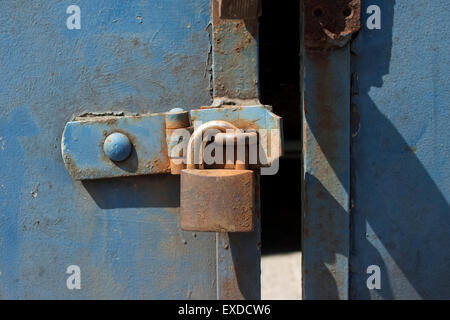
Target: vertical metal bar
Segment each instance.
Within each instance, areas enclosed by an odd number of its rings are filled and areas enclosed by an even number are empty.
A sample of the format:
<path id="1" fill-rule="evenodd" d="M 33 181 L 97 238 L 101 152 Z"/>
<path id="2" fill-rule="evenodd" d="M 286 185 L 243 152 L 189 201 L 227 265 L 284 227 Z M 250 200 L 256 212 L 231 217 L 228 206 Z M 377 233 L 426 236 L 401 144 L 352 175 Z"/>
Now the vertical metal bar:
<path id="1" fill-rule="evenodd" d="M 224 97 L 232 99 L 253 99 L 258 97 L 258 38 L 257 40 L 258 23 L 257 18 L 244 20 L 240 19 L 234 20 L 221 19 L 219 16 L 219 0 L 212 0 L 213 42 L 213 89 L 214 97 Z"/>
<path id="2" fill-rule="evenodd" d="M 213 72 L 213 93 L 215 99 L 252 100 L 258 101 L 258 64 L 257 19 L 241 20 L 224 20 L 219 17 L 219 0 L 212 0 L 213 42 L 212 50 Z M 244 233 L 216 233 L 216 240 L 217 299 L 260 299 L 260 242 L 259 195 L 259 178 L 257 174 L 255 184 L 257 189 L 256 204 L 257 220 L 254 232 Z"/>
<path id="3" fill-rule="evenodd" d="M 350 159 L 349 155 L 350 141 L 350 52 L 348 44 L 341 48 L 333 49 L 306 49 L 304 57 L 305 78 L 304 83 L 303 119 L 303 148 L 304 166 L 302 234 L 303 258 L 303 299 L 348 299 L 349 217 L 349 173 Z"/>
<path id="4" fill-rule="evenodd" d="M 359 30 L 361 5 L 360 0 L 310 1 L 302 0 L 304 28 L 303 46 L 305 50 L 304 55 L 303 144 L 303 168 L 304 172 L 303 193 L 302 237 L 303 255 L 303 298 L 308 299 L 348 299 L 349 293 L 350 203 L 349 199 L 350 187 L 350 102 L 351 92 L 350 41 L 353 34 Z"/>

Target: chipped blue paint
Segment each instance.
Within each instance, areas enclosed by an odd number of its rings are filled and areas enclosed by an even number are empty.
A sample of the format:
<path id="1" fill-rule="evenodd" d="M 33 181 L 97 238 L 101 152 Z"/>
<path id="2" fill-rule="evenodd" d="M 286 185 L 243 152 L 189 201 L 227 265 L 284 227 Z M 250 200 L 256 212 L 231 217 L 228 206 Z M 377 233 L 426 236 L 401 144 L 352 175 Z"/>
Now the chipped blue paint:
<path id="1" fill-rule="evenodd" d="M 282 119 L 271 112 L 271 107 L 260 105 L 203 109 L 194 109 L 189 112 L 148 114 L 136 116 L 112 115 L 79 117 L 67 123 L 63 133 L 61 148 L 65 166 L 73 178 L 77 180 L 97 179 L 167 173 L 170 165 L 168 157 L 170 150 L 179 143 L 177 134 L 175 139 L 167 139 L 167 130 L 185 124 L 181 127 L 190 127 L 190 117 L 194 123 L 199 121 L 203 123 L 219 119 L 231 122 L 242 129 L 266 130 L 270 136 L 272 129 L 282 131 Z M 132 148 L 130 157 L 120 162 L 111 161 L 107 156 L 104 146 L 106 137 L 117 132 L 123 133 L 131 140 Z M 262 144 L 266 160 L 272 151 L 271 144 L 275 144 L 281 148 L 281 135 L 277 135 L 277 139 L 269 139 L 268 144 Z"/>
<path id="2" fill-rule="evenodd" d="M 61 137 L 65 124 L 76 116 L 88 111 L 123 111 L 130 113 L 162 112 L 179 106 L 187 110 L 211 103 L 210 80 L 208 76 L 210 41 L 207 28 L 211 20 L 210 0 L 185 1 L 177 0 L 127 2 L 116 0 L 33 1 L 29 2 L 6 0 L 0 2 L 0 24 L 6 28 L 0 34 L 0 63 L 2 70 L 0 74 L 0 241 L 0 298 L 86 299 L 101 298 L 169 298 L 174 299 L 217 298 L 215 235 L 180 231 L 178 222 L 179 190 L 179 177 L 167 175 L 123 178 L 80 182 L 72 180 L 64 165 L 60 149 Z M 66 7 L 75 3 L 81 7 L 81 30 L 67 30 L 66 25 Z M 81 290 L 68 290 L 66 286 L 66 268 L 77 264 L 81 269 Z"/>
<path id="3" fill-rule="evenodd" d="M 232 93 L 229 98 L 250 99 L 257 102 L 257 48 L 256 33 L 249 34 L 243 21 L 225 24 L 236 28 L 229 50 L 232 60 L 223 64 L 211 30 L 211 0 L 161 0 L 126 2 L 115 0 L 34 1 L 29 3 L 6 0 L 1 2 L 0 24 L 8 27 L 0 35 L 1 90 L 0 95 L 0 286 L 0 298 L 83 299 L 105 298 L 208 299 L 225 297 L 220 292 L 224 281 L 234 282 L 237 286 L 227 289 L 235 293 L 245 287 L 244 297 L 259 298 L 259 229 L 249 238 L 245 237 L 232 242 L 230 253 L 222 255 L 217 249 L 216 234 L 184 232 L 179 227 L 179 176 L 168 175 L 136 176 L 141 173 L 169 172 L 166 148 L 164 111 L 176 108 L 187 110 L 212 104 L 213 77 L 221 77 L 221 72 L 233 71 L 223 75 L 222 89 Z M 136 152 L 143 142 L 146 156 L 141 159 L 131 156 L 132 163 L 125 161 L 122 167 L 113 167 L 102 151 L 104 139 L 108 134 L 122 130 L 147 137 L 137 142 L 133 135 L 128 136 Z M 81 267 L 81 290 L 68 290 L 66 269 L 73 264 Z M 68 5 L 78 5 L 81 10 L 81 30 L 66 28 Z M 65 169 L 75 163 L 62 156 L 76 155 L 75 164 L 86 170 L 72 170 L 74 181 Z M 281 121 L 274 116 L 264 124 L 280 128 Z M 88 112 L 103 114 L 126 114 L 114 119 L 92 115 Z M 245 267 L 239 257 L 248 257 Z M 95 179 L 104 176 L 116 177 L 112 179 Z M 104 165 L 96 167 L 100 160 Z"/>

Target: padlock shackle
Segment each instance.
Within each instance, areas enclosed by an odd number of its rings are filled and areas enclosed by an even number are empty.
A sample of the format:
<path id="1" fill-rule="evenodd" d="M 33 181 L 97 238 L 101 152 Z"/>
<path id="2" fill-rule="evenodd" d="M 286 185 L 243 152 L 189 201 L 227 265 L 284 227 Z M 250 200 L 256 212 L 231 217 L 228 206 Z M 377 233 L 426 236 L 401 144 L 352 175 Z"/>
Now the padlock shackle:
<path id="1" fill-rule="evenodd" d="M 203 138 L 203 133 L 207 130 L 212 129 L 216 129 L 222 132 L 226 132 L 228 130 L 236 130 L 240 129 L 229 122 L 221 120 L 214 120 L 205 123 L 200 126 L 196 129 L 194 131 L 192 135 L 189 140 L 187 150 L 187 169 L 195 169 L 196 165 L 194 161 L 195 155 L 195 151 L 193 147 L 197 145 L 199 139 L 202 140 Z M 203 161 L 203 153 L 204 143 L 201 144 L 201 149 L 199 154 L 200 158 L 200 163 L 204 162 Z"/>

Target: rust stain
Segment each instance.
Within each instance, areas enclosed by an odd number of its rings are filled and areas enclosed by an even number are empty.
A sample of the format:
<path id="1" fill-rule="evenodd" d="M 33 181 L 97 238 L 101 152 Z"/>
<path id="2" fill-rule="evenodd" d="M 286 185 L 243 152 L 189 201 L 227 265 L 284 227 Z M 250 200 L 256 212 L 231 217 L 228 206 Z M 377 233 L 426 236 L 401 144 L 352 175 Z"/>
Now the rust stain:
<path id="1" fill-rule="evenodd" d="M 145 168 L 150 169 L 151 172 L 162 172 L 160 173 L 168 172 L 170 168 L 169 167 L 168 162 L 161 160 L 161 158 L 157 155 L 155 155 L 152 159 L 147 161 L 145 164 Z"/>
<path id="2" fill-rule="evenodd" d="M 412 146 L 408 146 L 404 147 L 404 150 L 408 152 L 416 153 L 417 152 L 417 148 Z"/>
<path id="3" fill-rule="evenodd" d="M 234 269 L 231 270 L 233 276 L 229 277 L 225 277 L 221 280 L 220 297 L 221 300 L 245 300 L 245 298 L 238 285 Z"/>
<path id="4" fill-rule="evenodd" d="M 236 83 L 236 73 L 247 73 L 242 70 L 242 53 L 249 47 L 252 51 L 255 45 L 258 31 L 258 19 L 240 19 L 232 20 L 220 18 L 220 0 L 212 0 L 212 7 L 213 40 L 214 44 L 213 49 L 216 54 L 216 63 L 228 71 L 220 73 L 215 79 L 214 86 L 216 96 L 229 96 L 238 95 L 234 92 L 232 92 L 230 83 Z M 256 75 L 252 73 L 251 78 L 244 81 L 247 83 L 257 83 Z"/>
<path id="5" fill-rule="evenodd" d="M 311 52 L 306 52 L 314 65 L 313 68 L 317 73 L 317 85 L 314 90 L 314 97 L 316 104 L 316 109 L 314 110 L 315 120 L 311 113 L 307 115 L 307 119 L 314 119 L 316 125 L 310 126 L 316 128 L 314 134 L 318 142 L 317 149 L 326 150 L 329 161 L 334 161 L 337 156 L 337 146 L 340 144 L 335 141 L 337 138 L 335 134 L 339 128 L 339 116 L 333 105 L 333 101 L 329 101 L 330 97 L 336 96 L 332 92 L 336 89 L 332 86 L 335 85 L 329 81 L 333 73 L 332 67 L 329 57 L 329 52 L 325 51 L 315 51 Z M 319 153 L 323 151 L 317 150 Z"/>
<path id="6" fill-rule="evenodd" d="M 304 16 L 304 38 L 306 47 L 320 47 L 339 46 L 349 40 L 349 36 L 356 32 L 360 29 L 360 24 L 361 0 L 319 0 L 315 1 L 303 0 L 302 5 Z"/>
<path id="7" fill-rule="evenodd" d="M 229 121 L 234 125 L 243 130 L 255 129 L 255 130 L 259 128 L 259 127 L 257 124 L 257 120 L 250 120 L 242 118 L 238 119 Z"/>
<path id="8" fill-rule="evenodd" d="M 218 5 L 219 3 L 219 9 L 220 17 L 224 19 L 245 19 L 243 18 L 252 19 L 257 18 L 260 8 L 260 0 L 219 0 Z"/>
<path id="9" fill-rule="evenodd" d="M 218 232 L 249 232 L 254 229 L 255 219 L 255 179 L 253 171 L 247 170 L 227 170 L 213 169 L 209 170 L 188 169 L 181 171 L 180 215 L 181 229 L 191 231 Z"/>
<path id="10" fill-rule="evenodd" d="M 86 168 L 80 169 L 77 165 L 75 161 L 72 157 L 70 153 L 66 153 L 64 157 L 64 162 L 67 169 L 74 178 L 77 179 L 85 175 L 92 176 L 98 176 L 100 172 L 99 171 L 98 169 L 94 169 Z"/>

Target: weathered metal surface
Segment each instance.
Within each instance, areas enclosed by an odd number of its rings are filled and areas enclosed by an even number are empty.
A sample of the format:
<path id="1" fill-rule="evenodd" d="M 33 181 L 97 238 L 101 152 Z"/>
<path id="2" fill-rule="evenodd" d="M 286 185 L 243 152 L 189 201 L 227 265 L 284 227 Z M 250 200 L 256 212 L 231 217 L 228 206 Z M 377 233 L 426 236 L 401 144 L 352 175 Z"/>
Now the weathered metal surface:
<path id="1" fill-rule="evenodd" d="M 303 124 L 303 139 L 304 175 L 303 190 L 302 243 L 303 273 L 302 278 L 304 299 L 348 299 L 349 219 L 350 165 L 349 149 L 350 144 L 350 50 L 348 45 L 343 48 L 328 51 L 306 50 L 304 57 L 305 78 L 304 83 Z"/>
<path id="2" fill-rule="evenodd" d="M 262 105 L 241 106 L 237 105 L 230 105 L 219 108 L 215 108 L 213 107 L 205 109 L 197 109 L 191 110 L 191 122 L 199 121 L 204 122 L 220 119 L 231 123 L 237 127 L 244 130 L 253 129 L 257 130 L 260 129 L 265 129 L 270 130 L 275 129 L 282 130 L 282 119 L 271 112 L 271 107 Z"/>
<path id="3" fill-rule="evenodd" d="M 282 119 L 278 116 L 272 113 L 270 106 L 257 105 L 252 106 L 226 106 L 222 108 L 214 108 L 195 110 L 191 110 L 191 118 L 192 124 L 199 120 L 203 123 L 219 119 L 230 123 L 243 130 L 257 130 L 259 136 L 266 135 L 267 141 L 259 142 L 260 154 L 258 150 L 259 163 L 255 168 L 261 167 L 261 173 L 268 174 L 272 174 L 276 173 L 277 166 L 279 159 L 283 152 Z"/>
<path id="4" fill-rule="evenodd" d="M 187 169 L 181 171 L 180 212 L 181 229 L 189 231 L 218 232 L 251 232 L 254 228 L 254 203 L 255 199 L 254 174 L 252 170 L 242 170 L 223 169 L 206 170 L 194 169 L 198 166 L 203 167 L 204 139 L 203 135 L 209 130 L 215 129 L 215 131 L 240 130 L 230 123 L 222 120 L 215 120 L 204 123 L 195 130 L 188 143 L 187 152 Z M 245 169 L 245 158 L 236 163 L 236 169 Z M 238 142 L 231 146 L 236 147 Z M 233 156 L 232 163 L 236 162 Z M 221 143 L 220 148 L 225 147 Z"/>
<path id="5" fill-rule="evenodd" d="M 77 180 L 97 179 L 114 177 L 142 175 L 168 172 L 170 165 L 167 152 L 167 146 L 165 136 L 165 125 L 164 114 L 151 114 L 140 116 L 107 116 L 78 118 L 78 121 L 69 122 L 66 126 L 63 135 L 61 144 L 62 156 L 67 169 L 73 178 Z M 115 132 L 120 132 L 124 134 L 130 139 L 132 146 L 131 154 L 126 160 L 119 162 L 112 161 L 105 153 L 103 147 L 106 137 Z"/>
<path id="6" fill-rule="evenodd" d="M 352 35 L 360 29 L 361 0 L 302 0 L 302 8 L 304 19 L 304 45 L 310 48 L 344 46 L 350 39 Z"/>
<path id="7" fill-rule="evenodd" d="M 215 135 L 215 139 L 214 142 L 219 144 L 225 146 L 228 141 L 232 141 L 234 144 L 241 142 L 239 141 L 244 141 L 245 143 L 256 144 L 257 140 L 257 133 L 255 132 L 243 132 L 239 131 L 237 132 L 228 132 L 224 133 L 220 132 Z"/>
<path id="8" fill-rule="evenodd" d="M 212 20 L 212 50 L 213 54 L 212 58 L 213 90 L 214 97 L 221 97 L 245 99 L 253 99 L 258 97 L 258 85 L 257 36 L 257 19 L 243 20 L 244 19 L 232 20 L 225 20 L 220 18 L 220 12 L 219 0 L 212 0 L 212 9 L 213 13 Z"/>
<path id="9" fill-rule="evenodd" d="M 220 104 L 227 101 L 234 101 L 238 100 L 246 102 L 253 99 L 254 105 L 258 104 L 259 93 L 258 88 L 258 63 L 257 20 L 223 20 L 219 18 L 219 11 L 218 0 L 212 0 L 212 72 L 213 82 L 212 89 L 215 103 Z M 216 233 L 217 299 L 260 299 L 260 236 L 259 209 L 257 209 L 257 223 L 253 232 L 243 233 Z M 225 110 L 206 109 L 204 113 L 191 112 L 191 121 L 199 120 L 203 122 L 218 119 L 229 121 L 240 128 L 257 124 L 261 121 L 267 121 L 266 128 L 277 127 L 281 129 L 281 119 L 277 117 L 270 117 L 264 116 L 259 120 L 245 121 L 246 117 L 241 115 L 240 108 Z M 217 117 L 217 112 L 222 112 L 228 119 Z M 246 108 L 243 115 L 257 111 Z M 256 189 L 259 190 L 259 178 L 256 173 Z M 259 205 L 259 192 L 256 192 L 256 205 Z M 248 105 L 251 103 L 237 103 L 243 105 Z M 281 151 L 281 142 L 279 146 Z"/>
<path id="10" fill-rule="evenodd" d="M 118 132 L 114 132 L 107 136 L 103 144 L 103 150 L 110 160 L 119 162 L 123 161 L 129 157 L 131 153 L 132 149 L 132 145 L 129 139 L 125 134 Z"/>
<path id="11" fill-rule="evenodd" d="M 218 296 L 215 234 L 184 232 L 179 229 L 179 176 L 159 175 L 74 182 L 67 172 L 61 156 L 61 134 L 67 121 L 87 110 L 124 111 L 128 114 L 165 111 L 180 106 L 187 110 L 211 103 L 208 72 L 209 34 L 206 30 L 211 20 L 210 0 L 185 1 L 177 0 L 127 2 L 114 0 L 76 1 L 81 9 L 81 30 L 68 30 L 65 24 L 67 7 L 73 2 L 57 1 L 24 1 L 2 0 L 0 4 L 0 24 L 7 27 L 0 32 L 0 84 L 0 239 L 0 298 L 5 299 L 214 299 Z M 69 265 L 78 265 L 81 270 L 81 290 L 69 290 L 65 284 L 70 275 L 65 273 Z"/>
<path id="12" fill-rule="evenodd" d="M 243 299 L 247 299 L 251 300 L 260 299 L 260 280 L 261 238 L 260 197 L 260 179 L 259 175 L 255 175 L 255 228 L 253 232 L 237 233 L 216 233 L 217 273 L 218 273 L 217 294 L 218 299 L 230 300 Z"/>
<path id="13" fill-rule="evenodd" d="M 369 29 L 364 26 L 353 43 L 352 69 L 354 82 L 353 90 L 352 135 L 352 207 L 351 293 L 352 299 L 450 299 L 450 204 L 450 90 L 450 53 L 448 41 L 443 41 L 442 36 L 450 32 L 450 26 L 448 22 L 449 2 L 444 0 L 424 1 L 397 0 L 393 1 L 374 1 L 362 0 L 363 21 L 367 21 L 374 13 L 367 14 L 365 9 L 372 5 L 380 7 L 381 29 Z M 366 283 L 368 277 L 367 268 L 372 265 L 380 266 L 381 286 L 380 290 L 368 290 Z"/>
<path id="14" fill-rule="evenodd" d="M 189 112 L 181 109 L 176 108 L 166 113 L 165 116 L 166 129 L 171 129 L 186 128 L 190 126 L 190 123 Z"/>
<path id="15" fill-rule="evenodd" d="M 226 24 L 215 44 L 208 30 L 211 22 L 211 0 L 185 1 L 178 0 L 126 2 L 116 0 L 76 1 L 81 9 L 81 30 L 70 30 L 65 27 L 67 3 L 43 0 L 28 3 L 5 0 L 0 2 L 0 24 L 9 27 L 0 33 L 0 57 L 2 90 L 0 94 L 0 231 L 0 297 L 6 299 L 20 298 L 53 299 L 208 299 L 224 297 L 223 292 L 237 288 L 245 298 L 259 298 L 259 223 L 254 231 L 234 237 L 228 250 L 217 248 L 215 234 L 181 231 L 179 220 L 179 178 L 170 175 L 134 176 L 99 180 L 73 181 L 67 172 L 61 154 L 61 134 L 67 121 L 75 116 L 94 110 L 108 113 L 142 114 L 164 112 L 178 106 L 190 111 L 193 107 L 212 105 L 212 68 L 219 79 L 219 72 L 228 72 L 217 83 L 218 93 L 231 93 L 229 98 L 257 99 L 257 42 L 247 32 L 248 24 L 239 21 L 227 47 L 227 33 L 234 24 Z M 81 290 L 69 290 L 66 285 L 68 275 L 64 273 L 69 265 L 79 265 L 81 270 Z M 164 116 L 158 121 L 164 133 Z M 217 53 L 217 68 L 211 63 Z M 239 297 L 235 294 L 226 297 Z"/>
<path id="16" fill-rule="evenodd" d="M 121 114 L 109 114 L 101 116 L 91 113 L 67 123 L 63 133 L 61 146 L 63 159 L 67 169 L 72 177 L 77 180 L 97 179 L 167 173 L 178 174 L 185 166 L 186 160 L 183 154 L 172 158 L 172 149 L 183 142 L 179 138 L 185 136 L 185 130 L 182 135 L 177 134 L 177 129 L 185 129 L 189 135 L 192 130 L 189 112 L 185 111 L 127 116 Z M 271 166 L 274 161 L 278 161 L 282 151 L 281 118 L 273 114 L 267 106 L 259 105 L 255 106 L 237 106 L 229 107 L 191 110 L 193 122 L 206 122 L 220 119 L 224 119 L 233 123 L 242 130 L 263 130 L 270 137 L 266 143 L 260 144 L 261 151 L 260 162 L 255 164 L 254 169 L 263 166 Z M 129 138 L 132 145 L 131 155 L 123 161 L 119 162 L 111 160 L 104 152 L 104 144 L 106 137 L 115 132 L 123 133 Z"/>
<path id="17" fill-rule="evenodd" d="M 189 231 L 218 232 L 251 232 L 254 228 L 255 219 L 254 215 L 255 211 L 254 204 L 255 200 L 254 173 L 250 170 L 216 169 L 205 170 L 195 169 L 186 169 L 181 171 L 180 213 L 181 229 Z"/>
<path id="18" fill-rule="evenodd" d="M 190 126 L 190 119 L 189 112 L 185 111 L 180 108 L 176 108 L 169 111 L 165 116 L 166 132 L 167 152 L 169 157 L 171 174 L 179 175 L 182 169 L 186 167 L 185 155 L 182 151 L 175 155 L 175 151 L 176 146 L 183 142 L 184 135 L 178 134 L 178 130 L 183 129 L 183 134 L 185 129 L 192 133 L 192 129 Z"/>
<path id="19" fill-rule="evenodd" d="M 260 0 L 219 0 L 219 9 L 220 15 L 219 15 L 221 19 L 253 19 L 257 18 L 259 13 L 260 7 Z"/>

